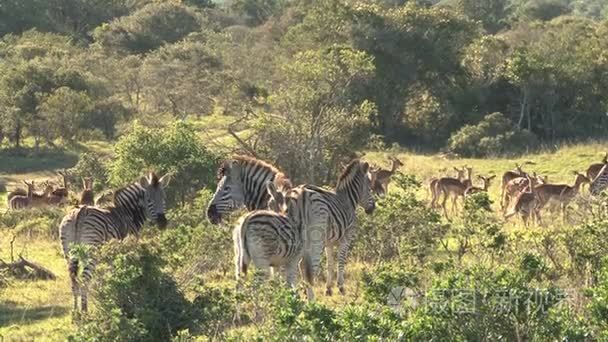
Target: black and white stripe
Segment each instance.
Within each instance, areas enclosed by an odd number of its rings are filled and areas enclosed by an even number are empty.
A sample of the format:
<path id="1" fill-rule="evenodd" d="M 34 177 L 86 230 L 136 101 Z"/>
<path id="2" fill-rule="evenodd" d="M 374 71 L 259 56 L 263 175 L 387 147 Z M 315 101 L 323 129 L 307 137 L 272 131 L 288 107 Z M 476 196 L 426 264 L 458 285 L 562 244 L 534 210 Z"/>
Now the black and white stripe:
<path id="1" fill-rule="evenodd" d="M 322 250 L 326 248 L 328 274 L 327 279 L 327 294 L 331 295 L 335 272 L 335 247 L 338 248 L 337 282 L 340 292 L 344 294 L 344 271 L 348 252 L 356 234 L 356 206 L 362 206 L 367 214 L 371 214 L 375 208 L 375 200 L 373 194 L 373 186 L 374 182 L 373 175 L 369 171 L 369 164 L 355 159 L 348 166 L 339 178 L 335 192 L 311 185 L 305 185 L 295 188 L 304 193 L 302 198 L 306 199 L 300 205 L 302 213 L 302 220 L 307 234 L 304 254 L 306 258 L 302 261 L 313 263 L 309 266 L 314 274 L 318 272 Z"/>
<path id="2" fill-rule="evenodd" d="M 268 192 L 266 188 L 266 182 L 270 181 L 274 183 L 281 192 L 291 187 L 291 184 L 284 174 L 269 164 L 260 160 L 245 156 L 237 156 L 223 162 L 218 170 L 218 182 L 215 194 L 211 200 L 207 212 L 207 216 L 210 222 L 214 224 L 219 224 L 225 215 L 243 206 L 250 210 L 266 209 L 269 198 Z"/>
<path id="3" fill-rule="evenodd" d="M 60 225 L 59 230 L 63 253 L 68 263 L 68 267 L 72 284 L 72 290 L 74 298 L 74 310 L 78 309 L 77 300 L 78 296 L 81 296 L 82 311 L 87 312 L 87 287 L 95 267 L 95 261 L 91 259 L 83 267 L 83 285 L 79 284 L 77 279 L 78 265 L 78 259 L 70 256 L 70 250 L 74 244 L 96 247 L 111 239 L 123 239 L 130 234 L 138 235 L 140 230 L 147 219 L 154 221 L 159 227 L 164 228 L 167 223 L 165 216 L 165 195 L 164 188 L 169 184 L 170 176 L 166 175 L 159 179 L 154 173 L 146 177 L 142 177 L 140 181 L 118 190 L 114 199 L 114 205 L 103 209 L 98 207 L 82 206 L 74 209 L 64 217 Z"/>
<path id="4" fill-rule="evenodd" d="M 606 164 L 599 172 L 596 177 L 592 181 L 589 189 L 591 194 L 593 195 L 597 195 L 601 193 L 602 191 L 608 187 L 608 164 Z"/>

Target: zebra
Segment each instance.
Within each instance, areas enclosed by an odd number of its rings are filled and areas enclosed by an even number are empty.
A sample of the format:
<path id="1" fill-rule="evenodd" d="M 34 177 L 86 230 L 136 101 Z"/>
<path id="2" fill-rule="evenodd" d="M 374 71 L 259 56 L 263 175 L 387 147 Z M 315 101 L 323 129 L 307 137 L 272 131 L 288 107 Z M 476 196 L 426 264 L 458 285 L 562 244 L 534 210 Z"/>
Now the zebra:
<path id="1" fill-rule="evenodd" d="M 213 224 L 220 224 L 224 216 L 244 206 L 250 211 L 262 209 L 266 209 L 268 204 L 269 196 L 266 186 L 266 181 L 271 181 L 276 185 L 278 190 L 282 192 L 292 187 L 291 183 L 286 175 L 271 165 L 260 160 L 246 156 L 236 156 L 223 162 L 220 166 L 217 173 L 218 184 L 214 195 L 209 204 L 207 211 L 207 219 Z"/>
<path id="2" fill-rule="evenodd" d="M 11 198 L 10 197 L 8 209 L 11 210 L 16 210 L 25 209 L 32 206 L 33 199 L 34 193 L 34 181 L 28 182 L 24 180 L 23 182 L 27 187 L 27 191 L 26 195 L 16 195 Z"/>
<path id="3" fill-rule="evenodd" d="M 601 193 L 607 186 L 608 188 L 608 164 L 607 164 L 603 166 L 603 167 L 592 181 L 589 189 L 591 194 L 593 195 L 597 195 Z"/>
<path id="4" fill-rule="evenodd" d="M 141 228 L 147 219 L 153 220 L 161 228 L 166 227 L 167 223 L 165 216 L 165 189 L 169 183 L 171 176 L 167 174 L 160 178 L 155 173 L 151 173 L 147 176 L 143 176 L 140 180 L 117 191 L 114 200 L 114 205 L 105 209 L 87 206 L 81 206 L 70 211 L 63 219 L 59 227 L 59 231 L 62 249 L 67 262 L 70 276 L 74 301 L 74 311 L 78 311 L 78 296 L 81 296 L 81 310 L 86 313 L 88 309 L 88 285 L 95 267 L 95 260 L 90 259 L 84 266 L 82 275 L 83 283 L 79 284 L 77 277 L 79 259 L 70 256 L 70 249 L 72 244 L 81 244 L 95 248 L 112 239 L 123 239 L 130 234 L 138 235 Z"/>
<path id="5" fill-rule="evenodd" d="M 258 268 L 265 272 L 269 267 L 277 268 L 284 267 L 286 280 L 289 286 L 294 288 L 296 279 L 298 262 L 301 258 L 306 234 L 301 223 L 301 214 L 297 205 L 299 194 L 293 190 L 287 197 L 278 191 L 273 181 L 267 181 L 266 185 L 270 198 L 270 202 L 274 204 L 275 211 L 265 210 L 256 210 L 244 215 L 234 230 L 233 235 L 235 254 L 236 276 L 238 282 L 241 274 L 246 274 L 248 266 L 251 262 Z M 307 282 L 312 283 L 312 273 L 310 269 L 303 269 L 303 275 Z M 304 266 L 310 266 L 309 262 Z"/>
<path id="6" fill-rule="evenodd" d="M 362 206 L 367 214 L 373 213 L 375 206 L 373 187 L 375 180 L 368 163 L 355 159 L 348 165 L 338 180 L 335 192 L 312 185 L 303 185 L 296 187 L 293 191 L 302 191 L 306 196 L 307 200 L 301 206 L 304 212 L 302 220 L 307 234 L 303 263 L 311 261 L 312 265 L 304 265 L 305 269 L 310 267 L 315 275 L 318 271 L 322 252 L 325 246 L 327 262 L 327 273 L 326 294 L 331 296 L 335 272 L 335 247 L 338 247 L 337 285 L 341 294 L 345 294 L 344 279 L 346 260 L 351 244 L 355 237 L 357 228 L 356 217 L 356 209 L 358 205 Z"/>

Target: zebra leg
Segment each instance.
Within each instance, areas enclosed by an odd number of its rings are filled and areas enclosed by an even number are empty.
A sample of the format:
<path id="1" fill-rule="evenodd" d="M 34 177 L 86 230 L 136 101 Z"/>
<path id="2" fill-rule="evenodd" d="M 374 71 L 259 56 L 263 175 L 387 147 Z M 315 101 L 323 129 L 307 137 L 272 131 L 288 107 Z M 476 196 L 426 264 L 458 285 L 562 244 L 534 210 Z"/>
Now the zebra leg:
<path id="1" fill-rule="evenodd" d="M 70 277 L 71 282 L 71 286 L 73 297 L 73 309 L 74 313 L 78 313 L 78 298 L 80 294 L 80 288 L 79 283 L 77 278 L 78 276 L 78 259 L 73 259 L 68 260 L 68 269 Z"/>
<path id="2" fill-rule="evenodd" d="M 334 243 L 328 242 L 326 248 L 327 273 L 326 286 L 326 295 L 330 297 L 333 293 L 332 286 L 333 288 L 334 276 L 336 271 L 335 266 L 335 252 Z"/>
<path id="3" fill-rule="evenodd" d="M 357 227 L 351 227 L 347 230 L 346 234 L 340 242 L 338 254 L 338 274 L 337 281 L 338 289 L 343 296 L 345 293 L 344 283 L 345 279 L 345 269 L 346 261 L 350 247 L 350 244 L 354 237 L 354 232 Z"/>
<path id="4" fill-rule="evenodd" d="M 91 278 L 96 266 L 96 261 L 92 257 L 89 262 L 84 266 L 82 278 L 82 286 L 80 287 L 81 295 L 81 309 L 83 313 L 88 313 L 88 292 Z"/>
<path id="5" fill-rule="evenodd" d="M 298 266 L 298 258 L 295 258 L 291 260 L 284 266 L 284 272 L 286 281 L 288 285 L 291 289 L 295 289 L 297 276 Z"/>

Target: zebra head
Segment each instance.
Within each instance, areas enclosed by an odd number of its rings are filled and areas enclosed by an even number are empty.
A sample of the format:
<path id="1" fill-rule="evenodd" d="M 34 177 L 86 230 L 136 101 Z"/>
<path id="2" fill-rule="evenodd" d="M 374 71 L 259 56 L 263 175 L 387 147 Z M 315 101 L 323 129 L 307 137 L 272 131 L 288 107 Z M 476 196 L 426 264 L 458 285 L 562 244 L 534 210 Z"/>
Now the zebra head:
<path id="1" fill-rule="evenodd" d="M 350 200 L 352 205 L 356 206 L 358 204 L 364 209 L 367 214 L 371 214 L 375 210 L 374 185 L 376 181 L 375 173 L 370 168 L 369 163 L 357 160 L 353 160 L 347 167 L 339 178 L 338 183 L 336 188 L 337 192 L 345 192 Z"/>
<path id="2" fill-rule="evenodd" d="M 221 223 L 223 216 L 231 212 L 244 205 L 245 200 L 245 196 L 242 183 L 240 177 L 240 164 L 235 160 L 227 160 L 222 165 L 218 171 L 218 182 L 215 194 L 211 200 L 207 210 L 207 216 L 209 221 L 213 224 L 217 224 Z"/>
<path id="3" fill-rule="evenodd" d="M 166 197 L 164 189 L 168 186 L 171 178 L 171 174 L 166 174 L 159 179 L 155 173 L 151 173 L 147 176 L 145 176 L 140 179 L 140 184 L 145 190 L 144 195 L 144 199 L 146 210 L 146 216 L 155 222 L 161 229 L 167 226 L 167 220 L 165 216 L 165 199 Z"/>
<path id="4" fill-rule="evenodd" d="M 287 200 L 286 196 L 282 193 L 278 191 L 276 187 L 272 181 L 267 181 L 266 186 L 269 194 L 268 209 L 275 212 L 283 214 L 287 212 Z"/>
<path id="5" fill-rule="evenodd" d="M 365 162 L 360 164 L 361 172 L 363 176 L 363 180 L 360 187 L 359 192 L 359 205 L 363 207 L 367 215 L 368 214 L 372 214 L 375 209 L 374 186 L 376 183 L 376 174 L 370 170 L 369 164 Z"/>

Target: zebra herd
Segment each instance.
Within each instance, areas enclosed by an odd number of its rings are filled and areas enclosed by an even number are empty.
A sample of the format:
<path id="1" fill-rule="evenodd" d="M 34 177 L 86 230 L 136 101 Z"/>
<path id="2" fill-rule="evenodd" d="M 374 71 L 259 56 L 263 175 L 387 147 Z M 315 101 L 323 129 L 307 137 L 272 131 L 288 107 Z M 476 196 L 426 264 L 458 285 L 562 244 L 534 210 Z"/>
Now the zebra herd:
<path id="1" fill-rule="evenodd" d="M 345 293 L 345 270 L 348 253 L 357 232 L 356 207 L 362 207 L 367 214 L 372 214 L 376 208 L 375 194 L 384 195 L 388 185 L 387 179 L 396 171 L 395 165 L 380 181 L 377 177 L 379 172 L 366 162 L 355 159 L 345 167 L 333 191 L 309 184 L 294 186 L 285 174 L 269 163 L 248 156 L 236 156 L 222 162 L 217 172 L 217 188 L 205 211 L 208 221 L 215 225 L 222 223 L 225 217 L 243 207 L 249 211 L 240 218 L 233 232 L 235 267 L 237 282 L 252 264 L 264 273 L 281 270 L 289 286 L 294 288 L 299 269 L 305 283 L 307 299 L 314 300 L 312 287 L 320 266 L 321 256 L 325 250 L 327 266 L 326 295 L 332 295 L 335 281 L 341 294 Z M 74 312 L 78 311 L 79 297 L 81 311 L 86 312 L 88 308 L 88 286 L 97 262 L 92 253 L 83 267 L 81 281 L 78 276 L 79 259 L 73 251 L 74 244 L 96 248 L 111 239 L 123 239 L 128 235 L 138 236 L 143 225 L 148 219 L 163 228 L 168 224 L 165 215 L 165 190 L 171 179 L 170 173 L 160 177 L 151 173 L 141 179 L 114 192 L 112 204 L 105 208 L 92 203 L 92 182 L 85 181 L 80 205 L 67 213 L 59 225 L 61 247 L 68 266 L 74 303 Z M 597 194 L 608 186 L 608 163 L 604 163 L 590 183 L 591 194 Z M 431 182 L 432 195 L 448 191 L 443 178 Z M 468 185 L 466 193 L 486 191 L 492 177 L 482 177 L 484 184 L 482 188 Z M 33 182 L 27 182 L 29 197 L 33 191 Z M 537 195 L 527 196 L 518 195 L 518 200 L 523 197 L 537 198 Z M 528 183 L 533 184 L 530 176 L 525 174 Z M 402 163 L 394 159 L 394 165 Z"/>
<path id="2" fill-rule="evenodd" d="M 293 187 L 287 177 L 275 167 L 262 161 L 248 157 L 238 156 L 223 163 L 218 172 L 218 185 L 207 211 L 209 222 L 219 224 L 226 215 L 243 206 L 251 211 L 244 216 L 233 232 L 237 278 L 246 271 L 250 262 L 264 272 L 271 268 L 283 270 L 289 285 L 294 286 L 299 261 L 302 274 L 307 283 L 306 295 L 311 301 L 314 297 L 312 286 L 314 277 L 318 271 L 322 252 L 326 250 L 327 266 L 326 294 L 331 295 L 335 275 L 337 271 L 337 284 L 340 293 L 345 294 L 344 286 L 346 258 L 351 244 L 356 235 L 356 207 L 361 205 L 367 214 L 373 213 L 375 206 L 373 187 L 375 176 L 368 164 L 357 159 L 350 163 L 339 178 L 334 191 L 307 184 Z M 337 247 L 337 270 L 335 263 Z"/>

